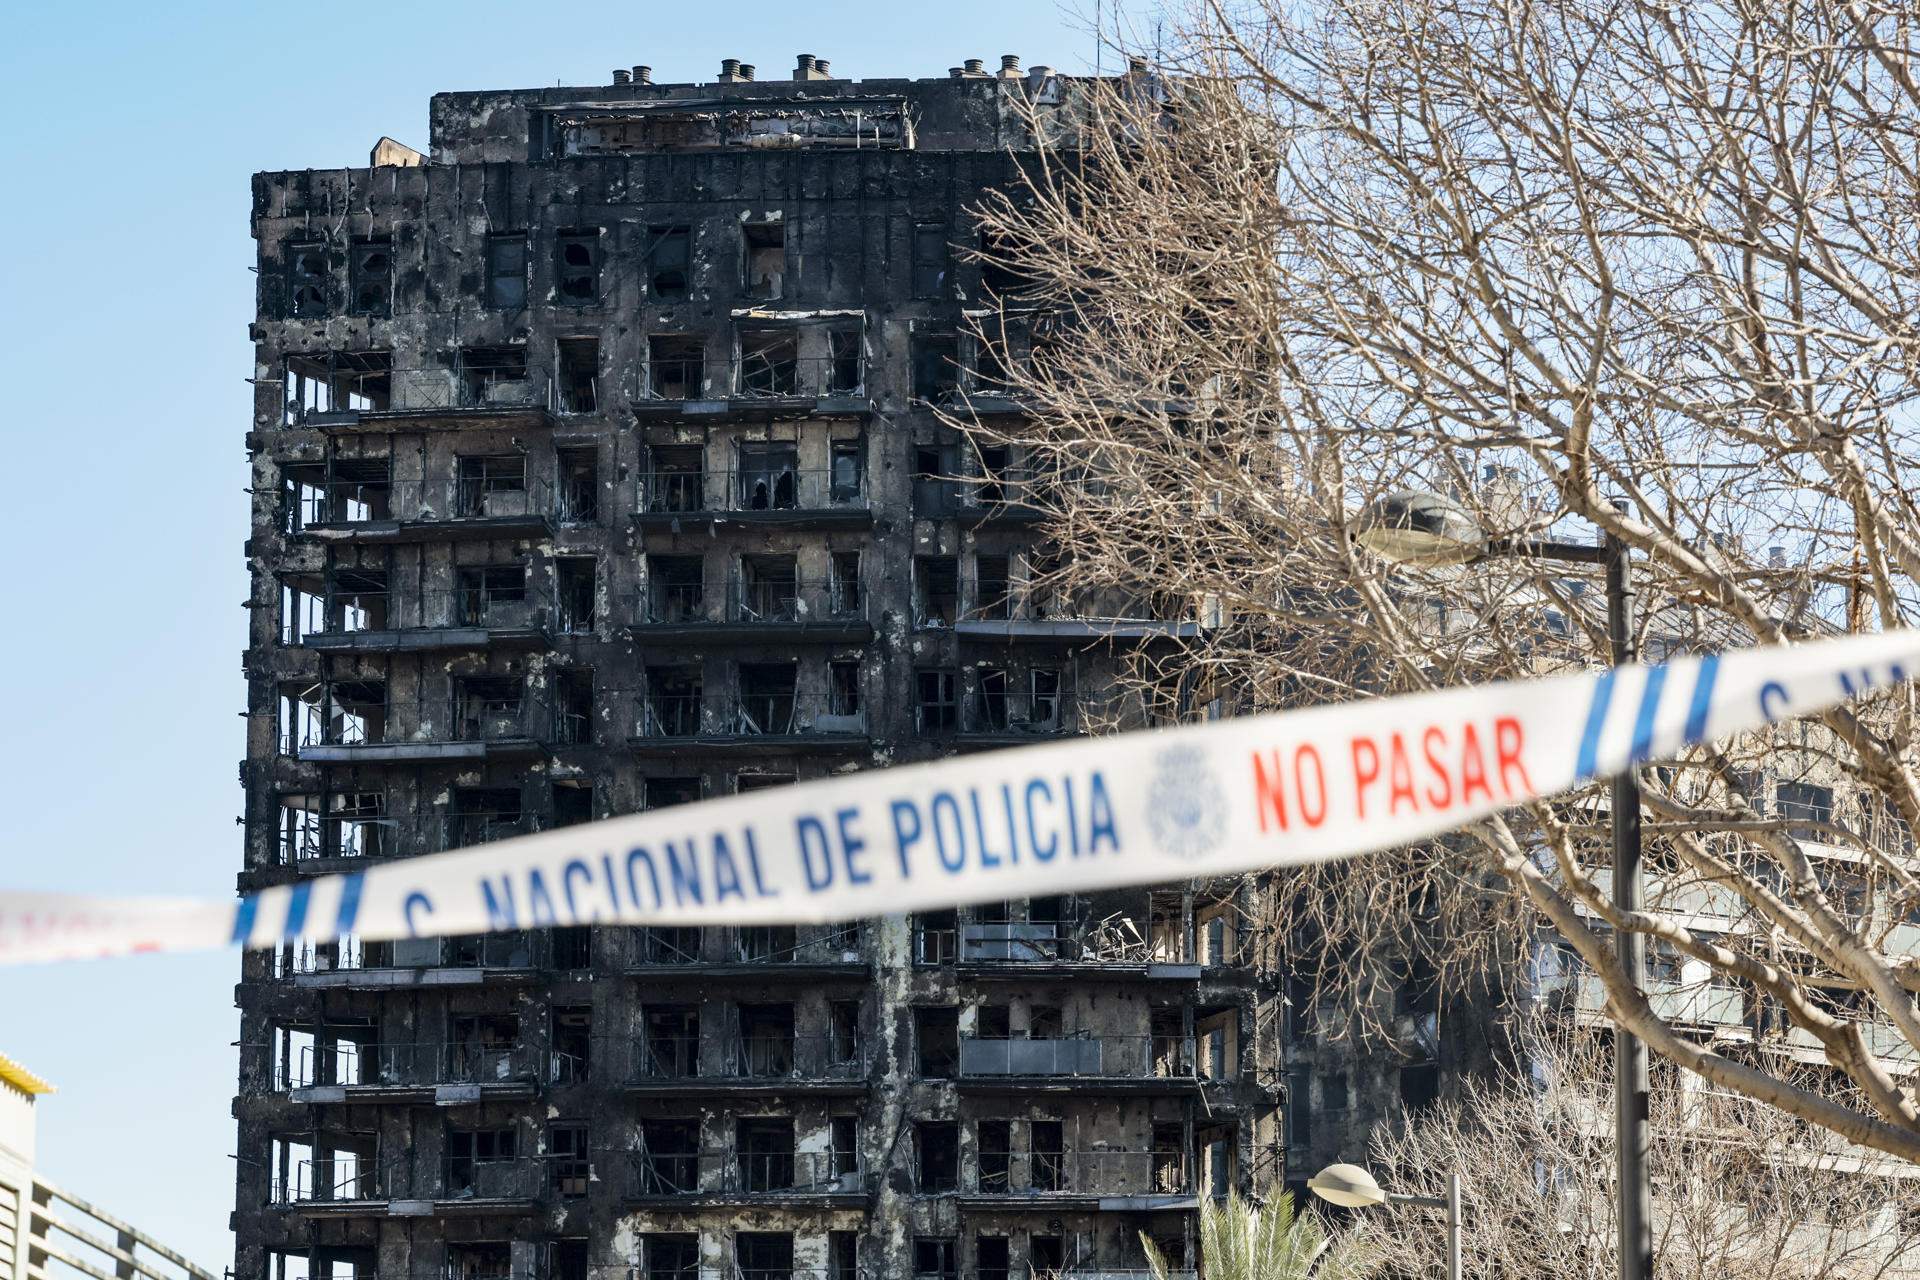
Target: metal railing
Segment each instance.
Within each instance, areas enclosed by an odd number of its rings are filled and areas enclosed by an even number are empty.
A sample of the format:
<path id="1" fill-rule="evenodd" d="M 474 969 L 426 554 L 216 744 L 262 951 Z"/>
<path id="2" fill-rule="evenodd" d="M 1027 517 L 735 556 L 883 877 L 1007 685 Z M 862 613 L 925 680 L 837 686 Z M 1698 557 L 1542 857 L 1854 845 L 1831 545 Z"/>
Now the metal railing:
<path id="1" fill-rule="evenodd" d="M 506 411 L 556 409 L 557 390 L 552 377 L 544 370 L 511 360 L 494 365 L 460 364 L 407 368 L 355 368 L 349 352 L 346 359 L 329 362 L 325 357 L 304 358 L 288 369 L 285 424 L 297 426 L 345 412 L 414 412 L 436 410 Z"/>
<path id="2" fill-rule="evenodd" d="M 529 1199 L 538 1197 L 545 1188 L 546 1172 L 542 1161 L 532 1156 L 489 1159 L 470 1159 L 455 1155 L 442 1158 L 440 1183 L 441 1195 L 449 1199 L 478 1198 Z"/>
<path id="3" fill-rule="evenodd" d="M 809 734 L 825 736 L 857 735 L 864 731 L 864 717 L 859 715 L 834 716 L 820 715 L 809 721 L 800 720 L 794 695 L 788 692 L 760 694 L 742 694 L 730 699 L 706 699 L 703 695 L 681 694 L 643 695 L 636 699 L 635 736 L 641 738 L 682 738 L 700 736 L 739 738 Z"/>
<path id="4" fill-rule="evenodd" d="M 645 1197 L 708 1194 L 854 1193 L 865 1190 L 866 1176 L 856 1153 L 837 1151 L 747 1151 L 703 1149 L 699 1150 L 639 1151 L 630 1154 L 634 1192 Z"/>
<path id="5" fill-rule="evenodd" d="M 629 615 L 649 624 L 729 623 L 734 624 L 788 624 L 810 622 L 853 622 L 867 619 L 868 600 L 858 583 L 837 579 L 822 581 L 798 577 L 733 575 L 722 581 L 657 582 L 635 599 Z"/>
<path id="6" fill-rule="evenodd" d="M 349 815 L 312 815 L 312 821 L 293 826 L 283 824 L 278 828 L 277 854 L 279 865 L 293 865 L 312 860 L 329 858 L 382 857 L 398 852 L 400 841 L 395 821 L 380 814 L 353 814 Z"/>
<path id="7" fill-rule="evenodd" d="M 1113 1195 L 1181 1195 L 1193 1193 L 1192 1162 L 1183 1151 L 1092 1149 L 1053 1151 L 992 1151 L 981 1148 L 976 1157 L 976 1190 L 982 1194 L 1004 1194 L 1013 1196 L 1059 1192 L 1095 1193 Z"/>
<path id="8" fill-rule="evenodd" d="M 742 464 L 716 471 L 662 471 L 646 475 L 641 490 L 642 510 L 653 513 L 689 513 L 719 511 L 800 511 L 865 508 L 869 503 L 863 471 L 856 468 L 800 468 L 791 466 Z"/>
<path id="9" fill-rule="evenodd" d="M 740 398 L 818 397 L 861 394 L 864 387 L 864 362 L 856 356 L 788 356 L 743 350 L 734 372 L 733 394 Z"/>
<path id="10" fill-rule="evenodd" d="M 1041 738 L 1074 732 L 1077 723 L 1071 700 L 1064 691 L 1044 699 L 1025 694 L 1006 693 L 995 696 L 977 691 L 962 704 L 961 731 L 969 733 L 993 733 L 1025 735 Z"/>
<path id="11" fill-rule="evenodd" d="M 343 1042 L 330 1046 L 302 1046 L 289 1085 L 295 1089 L 320 1085 L 362 1086 L 531 1081 L 539 1077 L 537 1052 L 525 1045 L 489 1042 Z"/>
<path id="12" fill-rule="evenodd" d="M 699 963 L 701 956 L 702 934 L 698 927 L 642 927 L 635 930 L 633 957 L 636 963 L 651 965 Z"/>
<path id="13" fill-rule="evenodd" d="M 961 1077 L 1028 1076 L 1136 1078 L 1192 1078 L 1196 1076 L 1195 1042 L 1191 1036 L 1071 1036 L 1056 1038 L 962 1037 L 957 1071 Z"/>
<path id="14" fill-rule="evenodd" d="M 957 960 L 970 963 L 1001 963 L 1014 964 L 1044 962 L 1142 963 L 1151 958 L 1148 943 L 1136 933 L 1121 934 L 1071 922 L 1041 922 L 971 923 L 960 928 Z"/>
<path id="15" fill-rule="evenodd" d="M 558 512 L 552 481 L 540 476 L 467 472 L 448 476 L 389 481 L 339 480 L 301 486 L 287 513 L 286 531 L 294 535 L 315 527 L 330 528 L 388 521 L 443 521 L 539 517 Z"/>
<path id="16" fill-rule="evenodd" d="M 672 401 L 706 399 L 710 396 L 706 371 L 707 363 L 703 357 L 651 358 L 640 368 L 634 399 L 646 401 Z"/>
<path id="17" fill-rule="evenodd" d="M 792 964 L 857 960 L 862 953 L 862 931 L 856 922 L 811 932 L 796 926 L 740 926 L 735 929 L 733 939 L 733 958 L 740 963 L 770 964 Z"/>
<path id="18" fill-rule="evenodd" d="M 734 1035 L 706 1040 L 694 1035 L 645 1036 L 635 1043 L 634 1074 L 640 1080 L 712 1078 L 766 1079 L 853 1079 L 864 1075 L 868 1063 L 865 1045 L 853 1037 L 830 1035 Z"/>

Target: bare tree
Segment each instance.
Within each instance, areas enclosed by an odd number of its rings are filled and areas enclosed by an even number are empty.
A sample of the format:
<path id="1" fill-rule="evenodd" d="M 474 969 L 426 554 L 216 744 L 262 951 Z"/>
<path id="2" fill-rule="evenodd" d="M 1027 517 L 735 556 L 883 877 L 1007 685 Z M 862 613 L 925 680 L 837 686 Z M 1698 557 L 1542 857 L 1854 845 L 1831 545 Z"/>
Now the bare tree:
<path id="1" fill-rule="evenodd" d="M 1656 1275 L 1666 1280 L 1865 1280 L 1911 1274 L 1920 1261 L 1920 1237 L 1900 1223 L 1903 1162 L 1868 1155 L 1779 1111 L 1705 1086 L 1697 1077 L 1670 1070 L 1656 1078 L 1650 1159 L 1655 1185 Z M 1538 1280 L 1600 1280 L 1616 1274 L 1611 1115 L 1607 1097 L 1593 1083 L 1608 1073 L 1606 1045 L 1587 1033 L 1537 1026 L 1526 1038 L 1533 1051 L 1527 1072 L 1469 1082 L 1463 1096 L 1375 1133 L 1371 1162 L 1399 1191 L 1439 1196 L 1448 1171 L 1462 1176 L 1467 1267 L 1473 1275 Z M 1435 1275 L 1444 1267 L 1444 1237 L 1430 1217 L 1396 1208 L 1360 1216 L 1360 1239 L 1390 1275 Z"/>
<path id="2" fill-rule="evenodd" d="M 980 210 L 990 308 L 979 324 L 982 361 L 950 416 L 992 466 L 1046 517 L 1021 588 L 1031 610 L 1184 612 L 1193 634 L 1137 656 L 1126 697 L 1163 719 L 1264 710 L 1567 669 L 1606 660 L 1597 584 L 1577 569 L 1514 558 L 1424 568 L 1384 564 L 1354 541 L 1357 515 L 1397 489 L 1450 494 L 1493 536 L 1612 534 L 1640 563 L 1640 644 L 1650 656 L 1908 625 L 1920 566 L 1913 372 L 1920 353 L 1920 72 L 1908 6 L 1821 0 L 1247 0 L 1201 0 L 1159 63 L 1030 107 L 1044 147 L 1021 186 Z M 1902 683 L 1825 715 L 1699 751 L 1648 775 L 1654 901 L 1635 915 L 1614 909 L 1601 873 L 1608 819 L 1603 791 L 1513 811 L 1441 844 L 1273 880 L 1288 930 L 1271 935 L 1363 1006 L 1423 948 L 1449 983 L 1509 977 L 1547 925 L 1615 1020 L 1719 1089 L 1776 1105 L 1864 1146 L 1919 1161 L 1920 869 L 1910 832 L 1920 813 L 1912 686 Z M 1611 932 L 1626 929 L 1721 993 L 1738 1015 L 1702 1019 L 1698 1002 L 1635 987 L 1615 960 Z M 987 393 L 1016 397 L 1024 415 L 978 413 Z M 1823 1063 L 1835 1088 L 1808 1086 L 1804 1061 Z"/>

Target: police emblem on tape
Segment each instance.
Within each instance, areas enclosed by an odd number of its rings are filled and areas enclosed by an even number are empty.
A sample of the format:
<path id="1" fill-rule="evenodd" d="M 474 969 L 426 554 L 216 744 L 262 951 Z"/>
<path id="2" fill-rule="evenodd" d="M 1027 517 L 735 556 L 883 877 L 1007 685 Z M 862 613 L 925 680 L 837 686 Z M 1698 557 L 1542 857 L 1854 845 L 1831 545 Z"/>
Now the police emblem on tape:
<path id="1" fill-rule="evenodd" d="M 1224 835 L 1226 799 L 1202 749 L 1184 744 L 1164 749 L 1156 756 L 1154 773 L 1147 790 L 1148 820 L 1156 845 L 1165 853 L 1185 859 L 1199 858 L 1217 849 Z"/>

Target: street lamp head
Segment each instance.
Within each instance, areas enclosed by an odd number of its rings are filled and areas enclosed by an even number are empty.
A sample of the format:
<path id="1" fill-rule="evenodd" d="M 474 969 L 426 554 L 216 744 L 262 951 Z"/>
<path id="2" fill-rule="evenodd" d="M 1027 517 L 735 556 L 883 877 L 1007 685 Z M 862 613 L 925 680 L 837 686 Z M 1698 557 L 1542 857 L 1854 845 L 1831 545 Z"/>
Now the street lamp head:
<path id="1" fill-rule="evenodd" d="M 1386 1203 L 1387 1195 L 1368 1171 L 1360 1166 L 1341 1163 L 1328 1166 L 1308 1181 L 1308 1187 L 1321 1198 L 1338 1206 L 1350 1208 L 1374 1207 Z"/>
<path id="2" fill-rule="evenodd" d="M 1425 565 L 1462 564 L 1476 559 L 1487 550 L 1487 538 L 1476 519 L 1458 502 L 1436 494 L 1402 490 L 1379 499 L 1361 511 L 1355 521 L 1355 540 L 1374 553 L 1397 562 Z"/>

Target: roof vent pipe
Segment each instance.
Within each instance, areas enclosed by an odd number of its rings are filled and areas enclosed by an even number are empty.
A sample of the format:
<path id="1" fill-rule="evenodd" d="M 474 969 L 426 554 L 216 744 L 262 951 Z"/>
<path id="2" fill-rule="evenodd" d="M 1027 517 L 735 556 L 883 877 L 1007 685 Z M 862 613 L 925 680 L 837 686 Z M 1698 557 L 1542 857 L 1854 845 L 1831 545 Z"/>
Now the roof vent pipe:
<path id="1" fill-rule="evenodd" d="M 624 68 L 615 68 L 612 72 L 612 81 L 615 86 L 630 84 L 630 74 L 628 70 Z"/>
<path id="2" fill-rule="evenodd" d="M 963 67 L 956 66 L 949 68 L 949 73 L 950 79 L 958 80 L 964 77 L 965 72 Z"/>
<path id="3" fill-rule="evenodd" d="M 641 85 L 652 85 L 652 68 L 647 65 L 634 65 L 631 72 L 633 83 Z"/>
<path id="4" fill-rule="evenodd" d="M 829 59 L 816 59 L 814 63 L 814 70 L 818 79 L 831 79 Z"/>
<path id="5" fill-rule="evenodd" d="M 741 81 L 753 81 L 755 74 L 755 65 L 742 63 L 739 69 L 739 73 Z"/>
<path id="6" fill-rule="evenodd" d="M 970 58 L 963 61 L 965 76 L 975 77 L 984 75 L 984 59 Z"/>
<path id="7" fill-rule="evenodd" d="M 1003 78 L 1021 78 L 1020 59 L 1018 55 L 1012 54 L 1002 54 L 1001 59 L 1001 69 L 999 74 Z"/>
<path id="8" fill-rule="evenodd" d="M 739 79 L 741 63 L 737 58 L 725 58 L 721 60 L 720 75 L 720 80 L 729 82 Z"/>

